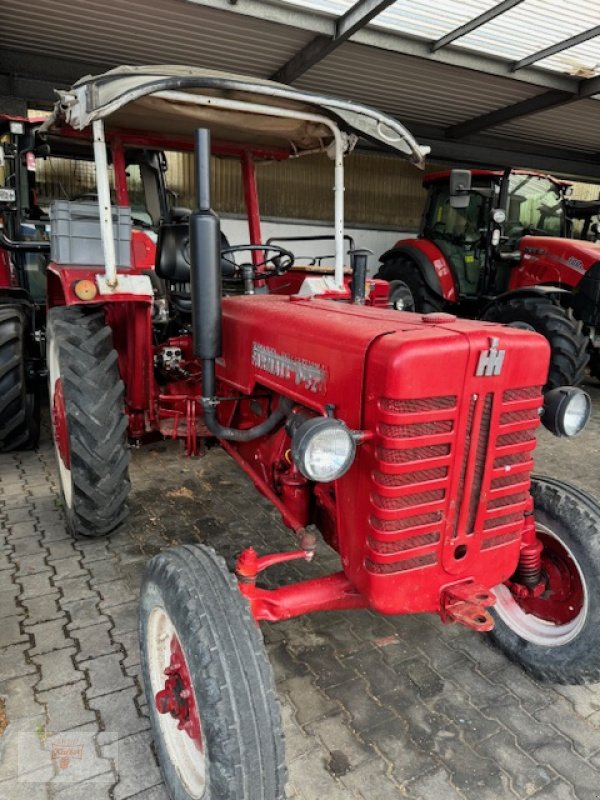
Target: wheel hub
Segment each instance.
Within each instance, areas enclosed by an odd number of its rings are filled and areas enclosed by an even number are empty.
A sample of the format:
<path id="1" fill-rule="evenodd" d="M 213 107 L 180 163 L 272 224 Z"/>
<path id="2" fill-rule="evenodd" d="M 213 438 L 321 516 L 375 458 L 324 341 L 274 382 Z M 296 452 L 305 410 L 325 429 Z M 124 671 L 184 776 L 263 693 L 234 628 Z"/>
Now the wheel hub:
<path id="1" fill-rule="evenodd" d="M 186 733 L 200 751 L 203 751 L 203 743 L 201 725 L 191 681 L 185 658 L 179 640 L 176 635 L 172 635 L 170 647 L 171 655 L 169 664 L 164 671 L 166 678 L 163 688 L 155 694 L 155 705 L 160 714 L 170 714 L 177 722 L 177 728 Z"/>
<path id="2" fill-rule="evenodd" d="M 71 464 L 70 461 L 71 458 L 66 416 L 64 396 L 62 384 L 62 380 L 58 378 L 55 383 L 54 388 L 52 411 L 52 422 L 55 440 L 59 455 L 66 468 L 69 469 Z"/>

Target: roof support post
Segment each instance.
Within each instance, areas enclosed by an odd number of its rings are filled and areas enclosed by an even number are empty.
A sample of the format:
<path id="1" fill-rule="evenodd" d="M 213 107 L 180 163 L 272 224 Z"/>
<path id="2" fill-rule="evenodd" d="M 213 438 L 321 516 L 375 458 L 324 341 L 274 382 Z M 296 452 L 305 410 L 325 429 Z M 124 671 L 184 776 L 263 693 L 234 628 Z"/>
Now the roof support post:
<path id="1" fill-rule="evenodd" d="M 272 80 L 284 83 L 291 83 L 313 66 L 335 50 L 345 41 L 362 28 L 394 2 L 394 0 L 358 0 L 343 15 L 336 20 L 334 33 L 332 37 L 322 34 L 318 35 L 299 51 L 282 67 L 271 76 Z"/>
<path id="2" fill-rule="evenodd" d="M 522 68 L 563 51 L 595 37 L 600 36 L 600 25 L 588 30 L 531 54 L 515 62 L 511 66 L 511 71 L 514 72 Z"/>

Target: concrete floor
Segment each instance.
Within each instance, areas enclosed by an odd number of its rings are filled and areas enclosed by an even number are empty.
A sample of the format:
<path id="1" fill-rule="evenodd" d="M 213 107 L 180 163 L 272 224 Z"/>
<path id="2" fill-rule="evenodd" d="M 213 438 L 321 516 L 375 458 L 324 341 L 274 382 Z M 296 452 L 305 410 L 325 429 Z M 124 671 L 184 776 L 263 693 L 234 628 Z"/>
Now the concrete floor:
<path id="1" fill-rule="evenodd" d="M 231 561 L 241 548 L 252 543 L 263 552 L 291 547 L 291 536 L 227 455 L 215 449 L 203 460 L 186 460 L 175 443 L 148 446 L 133 452 L 131 514 L 124 528 L 104 541 L 72 541 L 63 531 L 53 454 L 47 434 L 38 453 L 0 456 L 0 691 L 10 725 L 0 737 L 0 798 L 6 800 L 167 798 L 153 752 L 140 680 L 136 626 L 138 586 L 147 558 L 176 542 L 209 542 Z M 600 685 L 573 688 L 538 684 L 486 643 L 485 637 L 458 626 L 446 627 L 430 616 L 383 618 L 365 611 L 314 615 L 263 627 L 282 705 L 289 773 L 288 796 L 305 800 L 397 800 L 497 800 L 501 798 L 596 800 L 600 797 Z M 591 386 L 596 413 L 585 436 L 573 441 L 557 440 L 542 430 L 536 471 L 575 481 L 600 497 L 600 390 Z M 313 565 L 280 568 L 277 578 L 286 580 L 336 568 L 336 557 L 324 547 Z M 67 756 L 54 745 L 68 746 Z"/>

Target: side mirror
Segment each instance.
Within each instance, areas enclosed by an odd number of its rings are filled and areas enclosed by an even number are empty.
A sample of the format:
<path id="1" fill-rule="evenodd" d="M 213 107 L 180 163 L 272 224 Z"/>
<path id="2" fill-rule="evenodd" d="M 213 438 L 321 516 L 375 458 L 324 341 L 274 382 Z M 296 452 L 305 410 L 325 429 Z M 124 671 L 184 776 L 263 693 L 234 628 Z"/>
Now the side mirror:
<path id="1" fill-rule="evenodd" d="M 450 196 L 449 200 L 452 208 L 467 208 L 469 204 L 469 193 L 471 189 L 471 174 L 470 170 L 453 169 L 450 174 L 450 183 L 449 181 Z"/>

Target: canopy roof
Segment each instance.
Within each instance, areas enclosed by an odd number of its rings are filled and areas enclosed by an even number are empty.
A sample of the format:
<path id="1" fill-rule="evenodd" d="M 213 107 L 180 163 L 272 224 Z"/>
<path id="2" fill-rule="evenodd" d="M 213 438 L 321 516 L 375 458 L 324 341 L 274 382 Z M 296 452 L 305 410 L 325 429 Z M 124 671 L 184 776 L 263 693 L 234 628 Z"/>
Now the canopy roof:
<path id="1" fill-rule="evenodd" d="M 335 137 L 326 120 L 351 136 L 362 137 L 403 155 L 422 168 L 428 148 L 419 146 L 408 130 L 395 119 L 365 105 L 296 89 L 270 81 L 223 72 L 176 65 L 152 65 L 148 66 L 122 66 L 100 75 L 83 77 L 68 90 L 59 92 L 59 100 L 42 129 L 47 130 L 66 124 L 80 130 L 103 118 L 108 129 L 128 129 L 187 136 L 200 126 L 208 126 L 217 139 L 265 147 L 287 147 L 295 153 L 327 148 Z M 286 110 L 291 116 L 277 116 L 277 109 Z M 347 139 L 349 150 L 354 140 Z M 193 98 L 204 99 L 197 105 Z"/>

